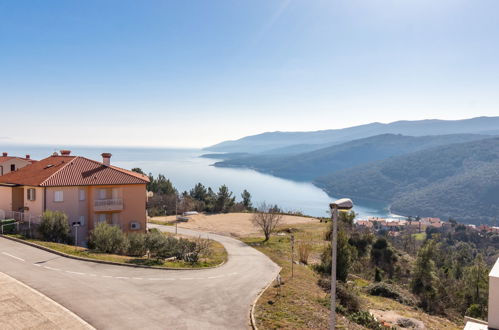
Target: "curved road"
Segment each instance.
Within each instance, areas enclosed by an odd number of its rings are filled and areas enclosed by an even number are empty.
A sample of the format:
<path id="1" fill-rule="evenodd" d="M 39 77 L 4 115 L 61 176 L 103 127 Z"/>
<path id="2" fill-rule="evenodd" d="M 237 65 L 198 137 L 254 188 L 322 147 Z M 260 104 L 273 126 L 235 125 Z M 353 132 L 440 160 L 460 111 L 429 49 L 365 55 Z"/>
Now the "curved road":
<path id="1" fill-rule="evenodd" d="M 235 239 L 219 235 L 178 228 L 180 234 L 208 237 L 222 243 L 228 251 L 229 261 L 219 268 L 202 270 L 160 270 L 117 266 L 80 261 L 63 257 L 0 237 L 0 271 L 9 275 L 36 289 L 72 311 L 98 329 L 247 329 L 249 325 L 249 312 L 251 304 L 259 292 L 278 275 L 279 267 L 263 254 Z M 149 225 L 164 231 L 173 231 L 173 227 Z"/>

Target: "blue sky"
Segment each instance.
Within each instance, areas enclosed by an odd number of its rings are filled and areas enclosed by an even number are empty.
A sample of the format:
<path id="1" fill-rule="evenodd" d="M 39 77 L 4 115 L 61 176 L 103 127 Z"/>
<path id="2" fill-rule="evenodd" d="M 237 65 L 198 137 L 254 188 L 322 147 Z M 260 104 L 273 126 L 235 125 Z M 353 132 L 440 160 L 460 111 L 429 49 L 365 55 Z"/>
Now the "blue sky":
<path id="1" fill-rule="evenodd" d="M 0 143 L 32 143 L 57 144 L 158 146 L 198 147 L 265 131 L 286 130 L 301 131 L 344 127 L 376 121 L 389 122 L 398 120 L 431 118 L 456 119 L 485 115 L 499 115 L 499 0 L 360 0 L 134 1 L 89 0 L 81 1 L 27 1 L 0 1 L 0 121 L 6 123 L 0 132 Z"/>

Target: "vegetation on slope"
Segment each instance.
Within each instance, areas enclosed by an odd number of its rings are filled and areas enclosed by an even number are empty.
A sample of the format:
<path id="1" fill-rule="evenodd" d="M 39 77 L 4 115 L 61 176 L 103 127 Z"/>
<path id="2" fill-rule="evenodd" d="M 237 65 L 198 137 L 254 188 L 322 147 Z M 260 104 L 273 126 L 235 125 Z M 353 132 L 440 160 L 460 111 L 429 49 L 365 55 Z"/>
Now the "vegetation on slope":
<path id="1" fill-rule="evenodd" d="M 465 134 L 430 136 L 415 137 L 391 134 L 384 134 L 323 148 L 309 152 L 292 155 L 264 154 L 240 157 L 229 157 L 223 161 L 215 163 L 215 166 L 224 167 L 247 167 L 277 176 L 297 180 L 312 180 L 331 173 L 363 164 L 438 146 L 454 143 L 472 141 L 485 138 L 481 135 Z"/>
<path id="2" fill-rule="evenodd" d="M 499 203 L 495 197 L 499 192 L 499 184 L 497 180 L 499 171 L 499 138 L 492 138 L 472 142 L 448 145 L 421 151 L 336 172 L 316 180 L 316 184 L 332 195 L 343 195 L 359 198 L 376 200 L 392 204 L 392 211 L 403 215 L 414 216 L 437 216 L 445 219 L 452 217 L 458 220 L 476 224 L 485 223 L 497 224 L 499 208 Z"/>

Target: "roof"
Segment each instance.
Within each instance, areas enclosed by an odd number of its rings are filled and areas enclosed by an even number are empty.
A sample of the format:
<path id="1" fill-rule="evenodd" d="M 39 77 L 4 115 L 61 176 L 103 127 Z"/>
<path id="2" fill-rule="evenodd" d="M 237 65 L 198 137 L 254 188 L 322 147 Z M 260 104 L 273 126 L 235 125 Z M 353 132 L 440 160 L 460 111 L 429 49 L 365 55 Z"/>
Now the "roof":
<path id="1" fill-rule="evenodd" d="M 37 161 L 29 158 L 28 158 L 12 156 L 0 156 L 0 163 L 2 163 L 11 160 L 18 159 L 26 161 L 32 163 L 36 162 Z"/>
<path id="2" fill-rule="evenodd" d="M 74 156 L 51 156 L 23 168 L 0 177 L 0 183 L 16 184 L 23 185 L 48 187 L 53 186 L 72 186 L 95 185 L 112 185 L 135 184 L 145 184 L 149 182 L 149 178 L 141 174 L 114 166 L 107 166 L 102 163 L 84 157 Z"/>

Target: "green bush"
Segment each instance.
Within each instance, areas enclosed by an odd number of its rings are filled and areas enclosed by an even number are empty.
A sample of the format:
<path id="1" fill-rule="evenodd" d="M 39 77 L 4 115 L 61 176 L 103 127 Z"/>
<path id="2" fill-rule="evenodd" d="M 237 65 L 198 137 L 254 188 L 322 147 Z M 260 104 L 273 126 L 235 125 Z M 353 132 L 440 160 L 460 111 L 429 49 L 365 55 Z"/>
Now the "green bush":
<path id="1" fill-rule="evenodd" d="M 89 238 L 89 247 L 93 250 L 100 252 L 105 253 L 119 254 L 127 251 L 128 242 L 126 237 L 122 230 L 119 227 L 110 225 L 104 222 L 100 222 L 91 232 Z"/>
<path id="2" fill-rule="evenodd" d="M 483 306 L 478 304 L 471 304 L 467 309 L 465 315 L 474 318 L 483 318 L 485 314 L 486 314 Z"/>
<path id="3" fill-rule="evenodd" d="M 2 232 L 5 234 L 12 234 L 15 232 L 16 226 L 16 221 L 12 219 L 7 219 L 9 220 L 1 220 L 0 223 L 3 227 Z"/>
<path id="4" fill-rule="evenodd" d="M 128 240 L 128 244 L 127 255 L 136 257 L 140 257 L 144 256 L 147 252 L 146 239 L 146 235 L 142 233 L 132 233 L 127 236 Z"/>
<path id="5" fill-rule="evenodd" d="M 379 296 L 387 298 L 393 299 L 403 304 L 410 306 L 416 306 L 416 301 L 409 292 L 404 292 L 399 288 L 394 285 L 383 282 L 377 282 L 368 286 L 366 289 L 369 294 L 375 296 Z"/>
<path id="6" fill-rule="evenodd" d="M 160 231 L 156 230 L 152 230 L 146 234 L 145 241 L 146 246 L 148 253 L 148 257 L 161 258 L 164 256 L 165 251 L 161 251 L 164 249 L 164 241 L 166 238 Z"/>
<path id="7" fill-rule="evenodd" d="M 349 317 L 350 320 L 369 329 L 378 330 L 382 330 L 384 329 L 380 323 L 367 311 L 358 311 L 358 312 L 351 314 Z"/>
<path id="8" fill-rule="evenodd" d="M 41 235 L 43 240 L 52 242 L 63 243 L 69 243 L 71 239 L 71 233 L 67 215 L 63 212 L 46 210 L 43 214 L 39 229 Z"/>

